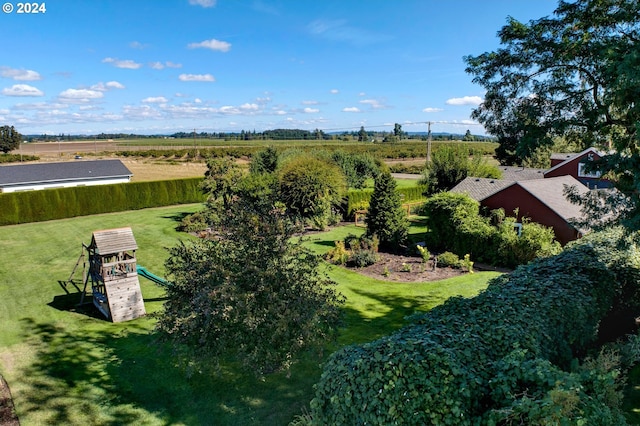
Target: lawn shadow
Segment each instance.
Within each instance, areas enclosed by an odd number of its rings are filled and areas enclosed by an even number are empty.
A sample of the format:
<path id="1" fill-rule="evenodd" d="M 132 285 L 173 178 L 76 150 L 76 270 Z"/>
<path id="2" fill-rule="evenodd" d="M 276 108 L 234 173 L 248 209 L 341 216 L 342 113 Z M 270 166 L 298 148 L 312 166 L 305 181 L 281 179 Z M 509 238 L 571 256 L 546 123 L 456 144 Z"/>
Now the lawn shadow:
<path id="1" fill-rule="evenodd" d="M 108 321 L 95 307 L 91 301 L 90 297 L 86 298 L 84 303 L 80 306 L 80 294 L 76 293 L 69 293 L 71 294 L 58 295 L 54 296 L 53 300 L 47 304 L 49 306 L 60 311 L 72 312 L 92 318 L 104 321 Z"/>
<path id="2" fill-rule="evenodd" d="M 390 334 L 403 327 L 411 324 L 407 317 L 416 313 L 425 312 L 430 308 L 440 303 L 442 299 L 436 295 L 426 295 L 411 297 L 407 297 L 395 295 L 384 295 L 360 289 L 352 289 L 358 296 L 369 298 L 373 302 L 366 304 L 364 310 L 345 307 L 347 328 L 343 332 L 340 339 L 341 343 L 346 344 L 366 342 L 374 340 Z M 343 333 L 348 330 L 347 334 Z"/>
<path id="3" fill-rule="evenodd" d="M 182 222 L 184 218 L 188 217 L 190 215 L 194 213 L 190 212 L 179 212 L 174 214 L 170 215 L 161 216 L 162 218 L 169 219 L 175 222 L 180 223 Z"/>
<path id="4" fill-rule="evenodd" d="M 221 375 L 195 369 L 188 370 L 177 361 L 172 348 L 135 321 L 98 327 L 92 321 L 82 330 L 73 330 L 27 318 L 21 320 L 23 341 L 33 349 L 34 361 L 22 368 L 19 375 L 30 378 L 23 385 L 18 409 L 22 418 L 45 418 L 47 424 L 73 424 L 86 423 L 110 425 L 133 424 L 221 424 L 273 425 L 289 424 L 294 414 L 301 414 L 312 397 L 314 384 L 320 377 L 319 359 L 309 354 L 304 356 L 302 362 L 292 367 L 290 379 L 285 373 L 277 373 L 261 379 L 233 364 L 224 365 Z M 70 300 L 59 300 L 63 305 Z"/>

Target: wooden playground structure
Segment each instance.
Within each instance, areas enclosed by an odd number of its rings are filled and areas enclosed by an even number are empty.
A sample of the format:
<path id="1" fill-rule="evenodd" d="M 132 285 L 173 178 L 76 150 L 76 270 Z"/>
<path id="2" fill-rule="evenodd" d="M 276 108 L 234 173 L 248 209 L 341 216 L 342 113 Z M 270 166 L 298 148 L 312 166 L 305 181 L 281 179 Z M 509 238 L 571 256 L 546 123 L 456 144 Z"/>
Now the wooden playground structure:
<path id="1" fill-rule="evenodd" d="M 88 285 L 91 284 L 91 294 L 92 302 L 105 317 L 113 322 L 121 322 L 135 319 L 146 314 L 138 276 L 138 270 L 135 252 L 138 247 L 131 228 L 118 228 L 93 232 L 90 245 L 82 244 L 82 252 L 72 272 L 68 282 L 73 283 L 73 277 L 81 263 L 83 267 L 83 282 L 84 286 L 81 292 L 80 304 L 89 303 L 85 301 Z M 89 267 L 87 272 L 86 268 L 87 260 Z"/>

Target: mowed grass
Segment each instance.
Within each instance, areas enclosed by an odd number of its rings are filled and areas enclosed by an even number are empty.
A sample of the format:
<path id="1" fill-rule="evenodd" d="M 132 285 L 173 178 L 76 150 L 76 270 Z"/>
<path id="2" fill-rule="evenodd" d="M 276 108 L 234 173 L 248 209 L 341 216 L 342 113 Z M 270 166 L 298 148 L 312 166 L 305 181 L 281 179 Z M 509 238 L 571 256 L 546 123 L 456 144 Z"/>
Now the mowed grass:
<path id="1" fill-rule="evenodd" d="M 154 319 L 150 316 L 119 324 L 104 321 L 91 307 L 76 308 L 79 296 L 74 287 L 68 295 L 59 282 L 68 278 L 81 252 L 81 242 L 89 243 L 94 230 L 131 226 L 138 244 L 138 263 L 158 275 L 164 275 L 165 249 L 191 237 L 174 230 L 182 215 L 201 209 L 201 205 L 186 205 L 5 227 L 0 227 L 0 249 L 5 259 L 0 265 L 0 374 L 9 382 L 22 425 L 52 424 L 79 425 L 93 424 L 180 425 L 214 424 L 219 425 L 285 425 L 306 409 L 313 396 L 313 385 L 320 377 L 322 363 L 333 350 L 347 344 L 369 341 L 391 332 L 406 324 L 405 315 L 430 309 L 453 295 L 472 296 L 482 289 L 495 273 L 478 273 L 440 282 L 401 284 L 373 280 L 342 268 L 326 265 L 326 273 L 338 283 L 338 290 L 347 297 L 345 323 L 337 342 L 327 346 L 323 356 L 313 353 L 305 354 L 289 373 L 278 373 L 260 380 L 232 363 L 223 365 L 221 375 L 177 364 L 170 347 L 158 341 L 153 331 Z M 318 253 L 328 250 L 334 241 L 351 232 L 362 232 L 362 228 L 349 226 L 310 236 L 306 244 Z M 162 289 L 141 277 L 142 291 L 148 313 L 160 311 L 164 298 Z"/>

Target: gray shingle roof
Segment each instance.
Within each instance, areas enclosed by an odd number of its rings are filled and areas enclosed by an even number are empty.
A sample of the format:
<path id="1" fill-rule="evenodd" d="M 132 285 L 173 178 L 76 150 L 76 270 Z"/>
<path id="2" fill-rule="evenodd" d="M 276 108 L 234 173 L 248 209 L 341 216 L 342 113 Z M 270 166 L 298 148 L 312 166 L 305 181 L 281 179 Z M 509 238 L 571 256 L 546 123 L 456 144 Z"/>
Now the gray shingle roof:
<path id="1" fill-rule="evenodd" d="M 502 179 L 504 180 L 517 181 L 535 179 L 543 179 L 546 169 L 532 168 L 528 168 L 509 166 L 498 166 L 499 169 L 502 173 Z"/>
<path id="2" fill-rule="evenodd" d="M 564 161 L 574 157 L 575 156 L 580 153 L 553 153 L 550 155 L 550 159 L 555 160 L 562 160 Z"/>
<path id="3" fill-rule="evenodd" d="M 558 177 L 548 178 L 541 180 L 528 180 L 515 183 L 520 186 L 535 197 L 561 217 L 568 221 L 574 218 L 582 218 L 583 214 L 579 205 L 571 203 L 564 195 L 564 190 L 565 186 L 575 186 L 579 194 L 583 195 L 590 191 L 588 188 L 572 176 L 567 175 Z"/>
<path id="4" fill-rule="evenodd" d="M 450 190 L 450 192 L 467 194 L 472 198 L 478 201 L 480 201 L 509 186 L 515 183 L 514 181 L 508 180 L 485 178 L 467 177 L 456 186 Z"/>
<path id="5" fill-rule="evenodd" d="M 91 179 L 99 179 L 123 177 L 130 177 L 133 175 L 126 166 L 119 160 L 83 160 L 79 161 L 52 163 L 38 163 L 0 166 L 0 186 L 30 183 L 64 182 Z"/>

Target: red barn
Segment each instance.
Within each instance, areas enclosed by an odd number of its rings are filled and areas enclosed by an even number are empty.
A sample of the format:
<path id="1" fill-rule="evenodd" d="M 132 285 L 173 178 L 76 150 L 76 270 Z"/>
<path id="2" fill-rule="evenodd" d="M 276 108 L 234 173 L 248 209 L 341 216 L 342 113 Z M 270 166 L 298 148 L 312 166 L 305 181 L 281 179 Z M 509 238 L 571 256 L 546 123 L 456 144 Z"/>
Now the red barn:
<path id="1" fill-rule="evenodd" d="M 518 212 L 517 218 L 520 222 L 525 216 L 532 221 L 552 228 L 558 241 L 563 245 L 580 237 L 584 232 L 571 224 L 572 219 L 582 217 L 580 206 L 570 203 L 564 195 L 565 186 L 575 186 L 582 195 L 590 190 L 570 175 L 545 179 L 536 179 L 520 181 L 509 181 L 475 178 L 467 178 L 450 191 L 455 192 L 466 193 L 486 207 L 491 210 L 502 208 L 507 215 L 513 215 L 514 210 Z"/>
<path id="2" fill-rule="evenodd" d="M 549 178 L 570 175 L 591 189 L 602 188 L 607 188 L 611 186 L 610 182 L 601 179 L 600 172 L 586 172 L 586 163 L 599 160 L 604 154 L 598 151 L 594 148 L 589 148 L 577 154 L 554 154 L 551 159 L 551 163 L 552 167 L 548 170 L 544 172 L 544 177 Z"/>

